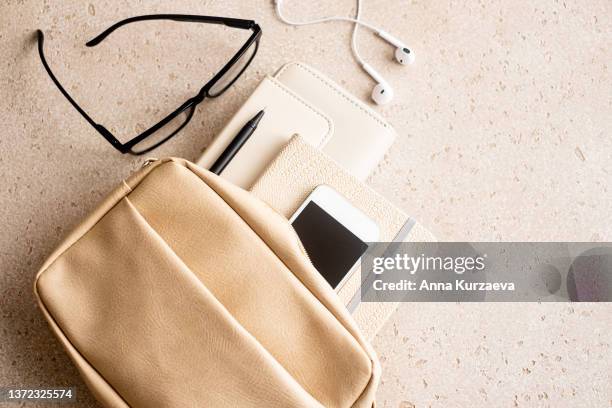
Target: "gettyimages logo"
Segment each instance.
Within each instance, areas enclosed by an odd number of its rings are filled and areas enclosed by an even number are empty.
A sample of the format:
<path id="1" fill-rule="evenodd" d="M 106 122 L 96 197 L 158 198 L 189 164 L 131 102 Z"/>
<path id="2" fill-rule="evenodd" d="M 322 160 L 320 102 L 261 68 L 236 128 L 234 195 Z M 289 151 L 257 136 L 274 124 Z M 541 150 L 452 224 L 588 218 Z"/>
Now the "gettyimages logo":
<path id="1" fill-rule="evenodd" d="M 485 268 L 485 262 L 486 254 L 475 257 L 465 256 L 455 257 L 427 256 L 423 253 L 416 257 L 405 254 L 397 254 L 393 257 L 374 257 L 372 272 L 378 275 L 390 269 L 401 270 L 413 275 L 418 271 L 433 271 L 438 270 L 451 271 L 456 274 L 460 275 L 468 271 L 483 271 Z"/>

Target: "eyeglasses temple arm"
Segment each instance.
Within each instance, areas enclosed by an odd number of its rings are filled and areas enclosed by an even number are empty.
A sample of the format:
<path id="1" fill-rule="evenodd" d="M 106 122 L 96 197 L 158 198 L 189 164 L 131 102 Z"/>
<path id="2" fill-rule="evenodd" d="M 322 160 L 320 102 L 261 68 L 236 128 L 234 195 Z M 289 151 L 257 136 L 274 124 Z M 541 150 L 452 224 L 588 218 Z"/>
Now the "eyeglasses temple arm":
<path id="1" fill-rule="evenodd" d="M 169 20 L 181 22 L 189 22 L 204 23 L 219 24 L 242 29 L 251 29 L 255 24 L 255 22 L 251 20 L 247 20 L 231 18 L 227 18 L 208 16 L 189 15 L 173 14 L 159 14 L 155 15 L 148 15 L 132 17 L 118 22 L 105 30 L 103 32 L 86 43 L 86 46 L 91 47 L 98 45 L 101 42 L 114 31 L 123 26 L 128 24 L 141 21 L 162 20 Z"/>
<path id="2" fill-rule="evenodd" d="M 43 47 L 44 43 L 44 35 L 41 29 L 37 30 L 38 46 L 38 50 L 41 61 L 48 75 L 59 90 L 71 104 L 84 118 L 92 126 L 107 140 L 114 146 L 122 151 L 124 150 L 122 144 L 103 126 L 95 122 L 76 102 L 68 93 L 56 78 L 48 64 L 44 55 Z"/>

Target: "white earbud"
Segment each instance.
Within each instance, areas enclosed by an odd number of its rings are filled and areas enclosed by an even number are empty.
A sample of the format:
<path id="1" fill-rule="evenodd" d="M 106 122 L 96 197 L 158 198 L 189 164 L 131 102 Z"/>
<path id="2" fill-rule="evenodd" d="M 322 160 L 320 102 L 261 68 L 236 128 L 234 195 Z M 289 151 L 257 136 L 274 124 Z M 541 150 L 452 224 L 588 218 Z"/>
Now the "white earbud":
<path id="1" fill-rule="evenodd" d="M 415 61 L 415 57 L 413 52 L 407 47 L 398 39 L 390 34 L 386 32 L 381 30 L 376 32 L 381 38 L 388 42 L 396 47 L 395 53 L 395 57 L 396 61 L 403 65 L 411 64 Z"/>
<path id="2" fill-rule="evenodd" d="M 395 57 L 398 62 L 403 65 L 411 64 L 415 62 L 415 58 L 414 54 L 409 48 L 405 47 L 403 48 L 397 48 L 395 52 Z"/>
<path id="3" fill-rule="evenodd" d="M 372 77 L 377 84 L 373 89 L 371 96 L 371 98 L 375 103 L 379 105 L 383 105 L 389 102 L 393 99 L 394 93 L 393 88 L 389 84 L 373 67 L 366 63 L 362 64 L 362 66 L 365 71 Z"/>
<path id="4" fill-rule="evenodd" d="M 373 90 L 371 96 L 372 100 L 377 104 L 382 105 L 391 101 L 394 94 L 392 87 L 369 65 L 368 65 L 360 55 L 357 48 L 356 37 L 357 28 L 361 26 L 368 29 L 389 43 L 396 47 L 395 54 L 395 58 L 398 63 L 405 65 L 413 63 L 415 59 L 414 53 L 400 40 L 388 33 L 366 22 L 360 20 L 360 0 L 356 0 L 357 9 L 355 18 L 344 17 L 338 16 L 326 17 L 308 21 L 296 21 L 287 19 L 282 12 L 282 0 L 274 0 L 275 8 L 276 13 L 280 20 L 289 25 L 296 26 L 300 26 L 338 21 L 349 22 L 355 24 L 352 37 L 351 45 L 353 53 L 357 61 L 370 76 L 376 81 L 376 85 Z"/>
<path id="5" fill-rule="evenodd" d="M 372 100 L 378 105 L 384 105 L 390 102 L 393 98 L 394 94 L 393 90 L 387 82 L 381 82 L 376 85 L 373 90 L 371 96 Z"/>

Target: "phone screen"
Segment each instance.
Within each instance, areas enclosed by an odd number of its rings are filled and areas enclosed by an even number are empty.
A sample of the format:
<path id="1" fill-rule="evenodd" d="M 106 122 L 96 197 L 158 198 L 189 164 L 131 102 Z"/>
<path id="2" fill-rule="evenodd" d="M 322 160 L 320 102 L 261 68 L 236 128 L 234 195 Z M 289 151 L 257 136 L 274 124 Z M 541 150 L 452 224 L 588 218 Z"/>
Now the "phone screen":
<path id="1" fill-rule="evenodd" d="M 314 266 L 334 289 L 338 286 L 346 275 L 367 249 L 367 245 L 319 206 L 311 201 L 304 208 L 294 220 L 292 224 L 301 240 Z"/>

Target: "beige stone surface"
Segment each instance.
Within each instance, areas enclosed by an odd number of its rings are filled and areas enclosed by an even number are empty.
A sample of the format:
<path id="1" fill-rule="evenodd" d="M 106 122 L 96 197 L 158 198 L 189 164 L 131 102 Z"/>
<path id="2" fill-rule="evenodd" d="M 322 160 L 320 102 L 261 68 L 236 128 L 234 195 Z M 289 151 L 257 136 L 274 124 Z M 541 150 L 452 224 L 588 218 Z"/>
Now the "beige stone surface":
<path id="1" fill-rule="evenodd" d="M 369 183 L 423 223 L 443 240 L 612 240 L 612 82 L 608 66 L 612 58 L 612 4 L 608 1 L 426 1 L 364 0 L 363 17 L 405 40 L 417 55 L 417 64 L 406 68 L 391 62 L 393 48 L 362 30 L 359 39 L 362 53 L 395 88 L 395 102 L 378 110 L 397 128 L 399 139 Z M 201 104 L 191 124 L 176 139 L 154 152 L 155 156 L 175 155 L 194 160 L 263 76 L 290 60 L 301 59 L 327 74 L 360 97 L 367 98 L 373 83 L 355 64 L 349 50 L 350 25 L 334 24 L 296 29 L 282 25 L 274 16 L 271 1 L 3 1 L 0 5 L 0 217 L 3 227 L 0 236 L 0 385 L 37 386 L 77 386 L 80 406 L 96 406 L 36 308 L 31 289 L 34 273 L 54 246 L 118 181 L 140 165 L 144 159 L 119 155 L 81 118 L 52 85 L 38 59 L 32 34 L 37 27 L 46 30 L 48 59 L 60 79 L 96 120 L 125 135 L 142 129 L 196 92 L 227 48 L 216 44 L 235 37 L 220 38 L 209 28 L 171 23 L 145 24 L 120 30 L 96 48 L 84 48 L 84 42 L 118 19 L 140 14 L 167 12 L 243 17 L 257 19 L 264 31 L 260 52 L 244 77 L 221 98 Z M 375 345 L 383 360 L 383 382 L 379 398 L 381 407 L 608 407 L 612 405 L 611 310 L 608 304 L 474 304 L 403 304 L 376 339 Z M 308 18 L 330 14 L 348 15 L 355 9 L 353 0 L 304 2 L 285 0 L 289 16 Z"/>

